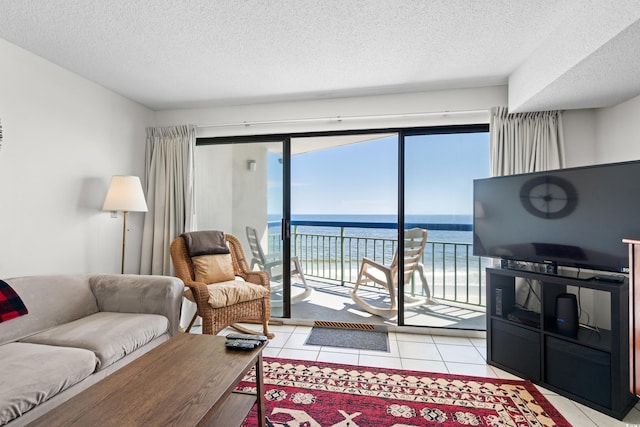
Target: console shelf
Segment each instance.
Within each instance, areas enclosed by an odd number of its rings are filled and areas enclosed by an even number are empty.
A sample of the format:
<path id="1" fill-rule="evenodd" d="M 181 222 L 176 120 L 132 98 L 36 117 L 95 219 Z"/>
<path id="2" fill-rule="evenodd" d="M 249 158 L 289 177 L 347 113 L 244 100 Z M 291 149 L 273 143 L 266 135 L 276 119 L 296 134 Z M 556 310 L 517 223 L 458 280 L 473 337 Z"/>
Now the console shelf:
<path id="1" fill-rule="evenodd" d="M 487 268 L 487 363 L 524 378 L 608 415 L 622 420 L 638 399 L 630 390 L 629 347 L 629 312 L 628 308 L 629 288 L 627 280 L 617 283 L 609 281 L 587 280 L 522 270 Z M 577 336 L 568 336 L 560 332 L 556 325 L 556 296 L 567 292 L 567 287 L 594 289 L 602 297 L 598 304 L 607 304 L 605 311 L 611 314 L 605 328 L 600 328 L 596 331 L 580 327 Z M 516 296 L 521 279 L 539 283 L 539 306 L 535 312 L 516 308 Z"/>

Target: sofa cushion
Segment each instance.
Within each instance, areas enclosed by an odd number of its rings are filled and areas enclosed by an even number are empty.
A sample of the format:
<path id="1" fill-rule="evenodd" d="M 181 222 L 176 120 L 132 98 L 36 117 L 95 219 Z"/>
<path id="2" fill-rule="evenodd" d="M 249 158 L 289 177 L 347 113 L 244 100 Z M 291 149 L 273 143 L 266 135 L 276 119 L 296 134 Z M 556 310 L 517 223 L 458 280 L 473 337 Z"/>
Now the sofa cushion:
<path id="1" fill-rule="evenodd" d="M 35 276 L 5 279 L 20 297 L 30 313 L 0 324 L 0 344 L 16 341 L 31 334 L 75 320 L 97 312 L 98 308 L 96 299 L 89 286 L 89 276 L 81 275 L 52 275 L 48 276 Z"/>
<path id="2" fill-rule="evenodd" d="M 0 358 L 2 369 L 0 377 L 0 426 L 20 416 L 34 407 L 91 375 L 96 369 L 97 359 L 94 353 L 85 349 L 61 347 L 18 342 L 0 345 Z"/>
<path id="3" fill-rule="evenodd" d="M 98 370 L 103 369 L 168 331 L 168 319 L 162 315 L 126 313 L 100 312 L 80 319 L 30 336 L 20 341 L 25 342 L 87 349 L 95 353 L 98 360 Z"/>

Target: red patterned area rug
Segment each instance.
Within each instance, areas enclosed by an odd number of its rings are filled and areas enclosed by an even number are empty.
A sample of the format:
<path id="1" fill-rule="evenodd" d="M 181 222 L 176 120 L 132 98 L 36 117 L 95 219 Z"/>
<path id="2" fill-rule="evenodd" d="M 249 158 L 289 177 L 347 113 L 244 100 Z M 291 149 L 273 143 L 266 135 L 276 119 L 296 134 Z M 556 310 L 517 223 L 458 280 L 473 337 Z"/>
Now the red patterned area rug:
<path id="1" fill-rule="evenodd" d="M 530 381 L 497 379 L 355 366 L 270 358 L 264 357 L 264 373 L 267 426 L 280 427 L 405 427 L 428 426 L 549 426 L 572 427 Z M 250 371 L 238 386 L 240 390 L 255 392 L 255 371 Z M 243 423 L 243 427 L 257 426 L 255 406 Z"/>

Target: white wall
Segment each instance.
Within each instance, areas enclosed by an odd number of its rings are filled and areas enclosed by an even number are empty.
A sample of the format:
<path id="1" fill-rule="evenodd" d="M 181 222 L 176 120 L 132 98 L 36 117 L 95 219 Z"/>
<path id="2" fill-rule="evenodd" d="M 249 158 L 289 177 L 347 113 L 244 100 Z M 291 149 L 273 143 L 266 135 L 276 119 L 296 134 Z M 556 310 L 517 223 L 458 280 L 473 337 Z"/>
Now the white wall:
<path id="1" fill-rule="evenodd" d="M 640 96 L 638 96 L 616 106 L 597 110 L 596 119 L 597 154 L 597 159 L 598 163 L 605 163 L 634 160 L 640 159 Z"/>
<path id="2" fill-rule="evenodd" d="M 115 174 L 134 174 L 142 177 L 144 170 L 145 127 L 154 123 L 152 111 L 0 39 L 0 116 L 3 132 L 3 146 L 0 152 L 0 277 L 56 273 L 120 272 L 122 233 L 122 215 L 115 219 L 101 209 L 111 176 Z M 130 232 L 127 243 L 127 272 L 139 272 L 140 242 L 142 214 L 133 212 L 129 217 Z"/>
<path id="3" fill-rule="evenodd" d="M 566 167 L 576 167 L 589 165 L 595 163 L 597 158 L 596 115 L 596 111 L 592 109 L 584 109 L 580 110 L 569 110 L 563 112 L 563 126 L 565 141 L 565 147 Z"/>
<path id="4" fill-rule="evenodd" d="M 488 123 L 488 111 L 492 106 L 507 105 L 507 88 L 502 86 L 465 89 L 348 98 L 322 99 L 311 101 L 288 102 L 196 109 L 170 110 L 157 112 L 158 126 L 166 126 L 188 123 L 198 125 L 198 137 L 214 136 L 247 135 L 378 128 L 398 126 L 419 126 L 470 123 Z M 224 124 L 250 122 L 309 119 L 334 118 L 332 119 L 309 122 L 244 126 L 219 126 Z M 437 113 L 429 116 L 401 119 L 397 118 L 349 119 L 354 116 L 369 116 L 423 113 Z M 343 121 L 337 121 L 335 117 L 341 117 Z M 462 114 L 456 113 L 460 111 L 470 112 Z"/>
<path id="5" fill-rule="evenodd" d="M 233 222 L 233 171 L 232 167 L 233 151 L 233 145 L 208 145 L 196 147 L 195 164 L 196 221 L 198 230 L 221 230 L 230 232 Z M 212 192 L 216 193 L 215 197 L 211 197 Z"/>
<path id="6" fill-rule="evenodd" d="M 621 104 L 607 108 L 575 110 L 565 111 L 563 115 L 565 135 L 567 143 L 567 167 L 636 160 L 640 160 L 640 96 L 637 96 Z"/>
<path id="7" fill-rule="evenodd" d="M 240 144 L 234 147 L 233 164 L 233 225 L 230 232 L 241 240 L 249 263 L 251 259 L 251 253 L 246 234 L 246 225 L 252 226 L 257 229 L 261 236 L 264 228 L 267 223 L 268 173 L 267 160 L 267 148 L 261 144 Z M 256 171 L 249 170 L 247 164 L 248 160 L 256 160 Z"/>

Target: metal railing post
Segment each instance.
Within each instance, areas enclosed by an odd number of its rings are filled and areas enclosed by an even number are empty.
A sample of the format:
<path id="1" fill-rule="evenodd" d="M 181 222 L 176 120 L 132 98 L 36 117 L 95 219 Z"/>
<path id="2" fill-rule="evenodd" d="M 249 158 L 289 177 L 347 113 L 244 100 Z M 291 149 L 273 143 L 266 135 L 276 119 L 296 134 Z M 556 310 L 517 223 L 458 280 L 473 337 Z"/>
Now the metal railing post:
<path id="1" fill-rule="evenodd" d="M 292 238 L 293 242 L 292 255 L 295 256 L 297 255 L 297 225 L 294 225 L 293 229 L 294 229 Z"/>
<path id="2" fill-rule="evenodd" d="M 456 300 L 457 302 L 458 296 L 458 287 L 457 278 L 458 280 L 457 273 L 457 251 L 458 245 L 454 243 L 454 295 L 454 300 Z"/>
<path id="3" fill-rule="evenodd" d="M 340 230 L 340 241 L 341 253 L 340 260 L 341 258 L 340 280 L 341 286 L 345 286 L 345 260 L 344 251 L 345 231 L 345 227 L 341 225 Z"/>

